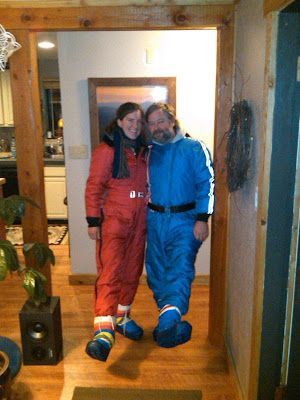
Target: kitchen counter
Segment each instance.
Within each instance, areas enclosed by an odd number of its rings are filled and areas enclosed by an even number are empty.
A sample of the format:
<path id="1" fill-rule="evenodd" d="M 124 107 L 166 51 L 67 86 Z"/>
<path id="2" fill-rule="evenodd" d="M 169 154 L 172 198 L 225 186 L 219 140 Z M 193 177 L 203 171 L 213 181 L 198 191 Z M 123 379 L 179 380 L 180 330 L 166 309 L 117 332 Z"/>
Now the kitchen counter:
<path id="1" fill-rule="evenodd" d="M 0 168 L 3 167 L 12 168 L 16 166 L 16 159 L 12 158 L 0 158 Z M 49 166 L 53 165 L 53 166 L 57 165 L 61 166 L 65 163 L 64 159 L 60 159 L 44 158 L 44 165 Z"/>
<path id="2" fill-rule="evenodd" d="M 4 197 L 7 197 L 14 194 L 19 194 L 18 184 L 17 167 L 17 163 L 15 158 L 9 157 L 11 158 L 0 158 L 0 176 L 6 179 L 6 183 L 3 187 L 3 191 Z M 55 170 L 62 168 L 64 169 L 64 159 L 44 158 L 44 168 L 45 167 Z"/>

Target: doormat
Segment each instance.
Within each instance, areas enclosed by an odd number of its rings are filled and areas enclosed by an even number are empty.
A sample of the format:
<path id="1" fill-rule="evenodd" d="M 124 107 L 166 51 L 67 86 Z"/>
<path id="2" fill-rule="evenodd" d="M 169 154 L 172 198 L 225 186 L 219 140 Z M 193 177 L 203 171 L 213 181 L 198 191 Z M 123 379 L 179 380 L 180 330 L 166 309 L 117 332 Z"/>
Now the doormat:
<path id="1" fill-rule="evenodd" d="M 197 390 L 176 390 L 146 389 L 123 389 L 105 388 L 99 387 L 95 388 L 91 387 L 75 387 L 73 395 L 72 400 L 202 400 L 202 395 L 201 391 Z"/>
<path id="2" fill-rule="evenodd" d="M 48 225 L 48 237 L 49 245 L 53 245 L 66 244 L 68 243 L 68 227 L 65 225 Z M 19 226 L 11 226 L 6 228 L 6 237 L 12 244 L 17 246 L 19 245 L 23 245 L 23 236 L 22 227 L 18 225 Z"/>

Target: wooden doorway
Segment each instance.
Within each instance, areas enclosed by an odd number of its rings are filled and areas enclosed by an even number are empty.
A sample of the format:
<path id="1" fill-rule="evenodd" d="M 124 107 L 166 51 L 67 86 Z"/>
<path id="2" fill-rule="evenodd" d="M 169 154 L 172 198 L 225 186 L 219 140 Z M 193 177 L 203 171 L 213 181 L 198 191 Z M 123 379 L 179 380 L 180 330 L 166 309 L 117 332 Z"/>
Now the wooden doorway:
<path id="1" fill-rule="evenodd" d="M 46 225 L 42 155 L 40 102 L 38 89 L 37 60 L 34 31 L 43 31 L 78 30 L 82 31 L 105 30 L 152 30 L 201 29 L 216 28 L 218 32 L 216 97 L 214 151 L 214 161 L 216 177 L 216 207 L 212 222 L 211 266 L 210 285 L 209 337 L 212 343 L 220 346 L 224 346 L 225 316 L 227 230 L 227 199 L 228 195 L 226 181 L 226 142 L 224 138 L 228 128 L 232 89 L 234 5 L 206 5 L 174 6 L 167 6 L 116 6 L 49 8 L 0 8 L 1 22 L 5 28 L 14 34 L 17 40 L 22 46 L 22 50 L 15 53 L 10 60 L 14 108 L 15 132 L 17 143 L 17 153 L 25 155 L 17 160 L 21 194 L 30 196 L 38 203 L 42 205 L 41 209 L 28 212 L 23 224 L 24 234 L 28 240 L 47 241 L 47 223 Z M 49 282 L 51 281 L 50 268 L 46 273 Z M 50 282 L 47 292 L 51 293 Z"/>

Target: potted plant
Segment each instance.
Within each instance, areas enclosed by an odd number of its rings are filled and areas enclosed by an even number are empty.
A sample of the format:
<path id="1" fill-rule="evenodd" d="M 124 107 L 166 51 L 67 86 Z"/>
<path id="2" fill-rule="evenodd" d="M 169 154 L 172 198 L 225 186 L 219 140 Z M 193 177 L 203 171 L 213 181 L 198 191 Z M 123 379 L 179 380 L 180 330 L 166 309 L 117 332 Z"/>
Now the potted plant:
<path id="1" fill-rule="evenodd" d="M 32 302 L 37 306 L 47 301 L 47 296 L 45 292 L 44 286 L 46 279 L 40 270 L 48 260 L 53 266 L 55 263 L 55 257 L 51 249 L 45 243 L 24 243 L 23 250 L 24 257 L 31 260 L 33 265 L 31 266 L 20 263 L 18 254 L 14 245 L 8 240 L 0 240 L 0 281 L 5 279 L 9 273 L 17 273 L 23 280 L 23 287 L 27 292 Z M 25 210 L 25 204 L 28 203 L 34 206 L 39 207 L 30 198 L 17 195 L 13 195 L 6 198 L 0 198 L 0 217 L 4 223 L 8 226 L 12 225 L 16 218 L 20 218 L 24 216 Z"/>
<path id="2" fill-rule="evenodd" d="M 55 265 L 55 258 L 52 250 L 44 243 L 23 243 L 23 253 L 26 261 L 26 265 L 20 262 L 17 250 L 13 244 L 8 240 L 0 240 L 0 281 L 5 279 L 9 274 L 17 273 L 21 278 L 23 287 L 27 292 L 29 297 L 23 306 L 19 314 L 23 354 L 23 363 L 29 365 L 43 365 L 56 364 L 62 357 L 62 331 L 61 322 L 60 301 L 59 297 L 51 296 L 47 296 L 45 289 L 46 277 L 41 273 L 41 268 L 48 262 Z M 0 198 L 0 218 L 8 226 L 12 225 L 17 217 L 22 218 L 25 212 L 25 203 L 38 207 L 31 199 L 17 195 L 13 195 L 6 198 Z"/>

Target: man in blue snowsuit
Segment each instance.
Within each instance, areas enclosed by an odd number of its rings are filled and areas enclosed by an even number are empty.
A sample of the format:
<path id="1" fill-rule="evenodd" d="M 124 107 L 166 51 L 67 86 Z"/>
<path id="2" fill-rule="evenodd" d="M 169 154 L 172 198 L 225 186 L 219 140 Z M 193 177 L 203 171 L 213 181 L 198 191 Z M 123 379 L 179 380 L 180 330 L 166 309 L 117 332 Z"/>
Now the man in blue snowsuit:
<path id="1" fill-rule="evenodd" d="M 194 263 L 199 248 L 204 240 L 208 237 L 209 231 L 207 222 L 209 217 L 213 212 L 214 200 L 214 174 L 209 151 L 203 143 L 187 137 L 183 134 L 178 124 L 172 107 L 162 103 L 153 103 L 146 112 L 146 119 L 153 143 L 150 155 L 149 177 L 150 193 L 151 197 L 148 204 L 147 229 L 147 242 L 146 265 L 148 285 L 153 292 L 155 300 L 160 311 L 158 324 L 153 333 L 154 338 L 160 347 L 173 347 L 188 341 L 191 336 L 192 326 L 186 321 L 181 321 L 181 316 L 187 313 L 188 309 L 191 290 L 191 285 L 195 275 Z"/>

